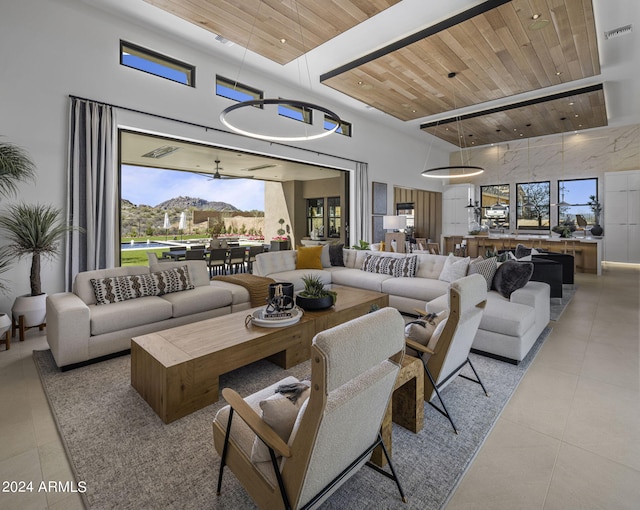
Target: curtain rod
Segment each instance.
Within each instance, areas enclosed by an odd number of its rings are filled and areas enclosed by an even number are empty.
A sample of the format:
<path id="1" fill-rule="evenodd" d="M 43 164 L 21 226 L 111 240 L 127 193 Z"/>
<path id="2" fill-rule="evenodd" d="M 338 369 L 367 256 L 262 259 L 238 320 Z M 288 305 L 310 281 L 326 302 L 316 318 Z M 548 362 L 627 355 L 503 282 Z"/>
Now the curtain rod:
<path id="1" fill-rule="evenodd" d="M 244 135 L 230 131 L 183 120 L 144 111 L 132 108 L 87 98 L 77 96 L 69 94 L 69 98 L 74 99 L 93 102 L 99 104 L 116 108 L 127 111 L 183 124 L 208 130 L 241 137 L 246 138 L 251 138 Z M 365 162 L 331 154 L 314 150 L 302 148 L 292 145 L 275 142 L 269 142 L 270 145 L 277 145 L 283 147 L 290 148 L 318 155 L 326 156 L 343 160 L 355 163 L 365 164 Z"/>

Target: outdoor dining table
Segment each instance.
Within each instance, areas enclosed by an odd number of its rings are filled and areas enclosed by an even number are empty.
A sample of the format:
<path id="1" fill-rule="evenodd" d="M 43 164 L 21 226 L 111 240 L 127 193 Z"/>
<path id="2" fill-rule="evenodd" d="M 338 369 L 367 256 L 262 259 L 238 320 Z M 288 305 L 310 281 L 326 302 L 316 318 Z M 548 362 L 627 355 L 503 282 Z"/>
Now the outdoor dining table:
<path id="1" fill-rule="evenodd" d="M 182 250 L 164 251 L 162 253 L 163 257 L 167 257 L 172 259 L 176 261 L 185 259 L 187 250 L 185 249 L 180 249 Z M 205 248 L 204 253 L 205 255 L 209 253 L 211 251 Z"/>

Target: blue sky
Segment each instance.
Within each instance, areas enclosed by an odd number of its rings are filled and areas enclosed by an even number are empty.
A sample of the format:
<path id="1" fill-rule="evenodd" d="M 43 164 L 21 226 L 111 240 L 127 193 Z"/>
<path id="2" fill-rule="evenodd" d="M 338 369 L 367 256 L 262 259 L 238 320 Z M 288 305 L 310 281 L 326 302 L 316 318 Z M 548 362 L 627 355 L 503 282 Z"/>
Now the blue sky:
<path id="1" fill-rule="evenodd" d="M 220 179 L 213 180 L 198 174 L 187 172 L 122 165 L 121 192 L 122 198 L 128 200 L 136 205 L 144 204 L 154 206 L 166 200 L 180 196 L 185 196 L 229 203 L 241 210 L 259 210 L 264 211 L 264 181 L 248 179 Z"/>

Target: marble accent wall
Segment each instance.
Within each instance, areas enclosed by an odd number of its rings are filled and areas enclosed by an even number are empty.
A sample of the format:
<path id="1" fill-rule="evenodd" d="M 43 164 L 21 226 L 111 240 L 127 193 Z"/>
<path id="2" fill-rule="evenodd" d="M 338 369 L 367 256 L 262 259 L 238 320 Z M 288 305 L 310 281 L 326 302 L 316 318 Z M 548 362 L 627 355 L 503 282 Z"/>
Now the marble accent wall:
<path id="1" fill-rule="evenodd" d="M 456 182 L 468 182 L 477 186 L 476 196 L 479 196 L 479 185 L 510 184 L 510 197 L 515 198 L 515 184 L 533 181 L 551 181 L 551 203 L 557 203 L 557 180 L 598 177 L 598 195 L 601 201 L 604 196 L 604 172 L 632 170 L 640 169 L 640 124 L 616 128 L 604 128 L 569 134 L 519 140 L 497 145 L 466 149 L 450 153 L 450 164 L 459 164 L 462 158 L 464 163 L 483 167 L 486 171 L 479 176 Z M 557 224 L 557 208 L 551 208 L 551 225 Z M 511 230 L 515 230 L 515 215 L 511 214 Z"/>

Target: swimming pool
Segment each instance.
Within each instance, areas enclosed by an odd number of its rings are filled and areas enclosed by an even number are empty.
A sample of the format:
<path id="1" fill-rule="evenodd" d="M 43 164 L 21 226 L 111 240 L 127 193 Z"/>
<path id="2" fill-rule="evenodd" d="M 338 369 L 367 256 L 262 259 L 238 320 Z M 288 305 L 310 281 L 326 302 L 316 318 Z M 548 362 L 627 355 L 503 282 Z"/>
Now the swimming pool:
<path id="1" fill-rule="evenodd" d="M 145 242 L 137 242 L 133 244 L 129 243 L 121 243 L 121 250 L 142 249 L 167 248 L 174 245 L 168 243 L 156 242 L 154 241 L 149 243 Z"/>

